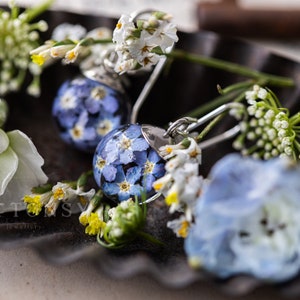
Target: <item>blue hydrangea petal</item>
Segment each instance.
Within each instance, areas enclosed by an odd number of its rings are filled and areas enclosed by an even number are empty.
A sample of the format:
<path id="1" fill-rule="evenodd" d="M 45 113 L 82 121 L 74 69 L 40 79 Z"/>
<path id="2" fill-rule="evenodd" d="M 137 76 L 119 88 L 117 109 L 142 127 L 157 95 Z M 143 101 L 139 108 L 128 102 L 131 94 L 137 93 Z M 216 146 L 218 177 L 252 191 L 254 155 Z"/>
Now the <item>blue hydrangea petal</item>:
<path id="1" fill-rule="evenodd" d="M 109 140 L 105 146 L 105 148 L 104 149 L 107 154 L 107 163 L 114 163 L 119 157 L 119 149 L 116 141 L 112 139 L 113 140 Z"/>
<path id="2" fill-rule="evenodd" d="M 132 185 L 130 188 L 130 192 L 129 190 L 130 195 L 136 196 L 140 196 L 144 189 L 141 185 L 137 184 L 135 184 L 136 185 Z"/>
<path id="3" fill-rule="evenodd" d="M 114 181 L 116 178 L 117 170 L 115 166 L 113 165 L 107 165 L 103 168 L 102 173 L 106 181 L 107 180 L 109 182 Z"/>
<path id="4" fill-rule="evenodd" d="M 151 174 L 146 174 L 143 178 L 143 187 L 147 190 L 145 191 L 149 192 L 153 190 L 153 186 L 152 188 L 153 183 L 156 179 L 156 177 Z"/>
<path id="5" fill-rule="evenodd" d="M 115 195 L 119 193 L 120 191 L 119 185 L 118 184 L 114 182 L 110 183 L 109 182 L 105 182 L 102 187 L 104 193 L 108 195 Z"/>
<path id="6" fill-rule="evenodd" d="M 142 136 L 141 127 L 140 125 L 134 124 L 130 124 L 126 130 L 126 136 L 130 139 L 135 139 Z"/>
<path id="7" fill-rule="evenodd" d="M 300 167 L 280 158 L 264 161 L 259 161 L 237 155 L 228 155 L 219 161 L 214 167 L 209 177 L 210 179 L 197 203 L 197 212 L 195 216 L 195 223 L 191 228 L 184 244 L 184 248 L 189 258 L 195 262 L 196 258 L 204 268 L 220 277 L 227 277 L 239 274 L 246 273 L 261 279 L 272 281 L 286 281 L 300 272 L 300 211 L 299 187 Z"/>
<path id="8" fill-rule="evenodd" d="M 136 152 L 135 155 L 135 161 L 138 165 L 143 167 L 145 164 L 147 160 L 147 152 L 145 151 L 138 151 L 140 152 Z"/>
<path id="9" fill-rule="evenodd" d="M 148 160 L 154 163 L 156 163 L 160 161 L 161 159 L 162 161 L 162 159 L 154 149 L 151 149 L 149 152 L 148 156 Z"/>
<path id="10" fill-rule="evenodd" d="M 157 178 L 159 178 L 163 176 L 164 176 L 166 170 L 165 169 L 165 164 L 163 163 L 156 163 L 154 166 L 152 174 Z"/>
<path id="11" fill-rule="evenodd" d="M 103 107 L 105 111 L 112 114 L 116 112 L 119 108 L 118 101 L 117 103 L 116 98 L 109 95 L 109 96 L 106 97 L 103 101 Z"/>
<path id="12" fill-rule="evenodd" d="M 85 104 L 87 111 L 92 114 L 95 114 L 99 112 L 101 108 L 101 104 L 97 101 L 92 98 L 88 98 L 87 100 L 86 98 Z"/>
<path id="13" fill-rule="evenodd" d="M 135 166 L 137 167 L 133 167 L 127 170 L 126 175 L 127 181 L 132 184 L 134 184 L 140 179 L 142 174 L 142 170 L 141 167 Z"/>
<path id="14" fill-rule="evenodd" d="M 117 171 L 115 181 L 118 183 L 120 183 L 126 180 L 126 178 L 123 168 L 121 166 L 117 166 Z"/>
<path id="15" fill-rule="evenodd" d="M 132 144 L 132 151 L 143 151 L 149 148 L 149 145 L 147 141 L 143 138 L 138 138 L 134 140 Z"/>

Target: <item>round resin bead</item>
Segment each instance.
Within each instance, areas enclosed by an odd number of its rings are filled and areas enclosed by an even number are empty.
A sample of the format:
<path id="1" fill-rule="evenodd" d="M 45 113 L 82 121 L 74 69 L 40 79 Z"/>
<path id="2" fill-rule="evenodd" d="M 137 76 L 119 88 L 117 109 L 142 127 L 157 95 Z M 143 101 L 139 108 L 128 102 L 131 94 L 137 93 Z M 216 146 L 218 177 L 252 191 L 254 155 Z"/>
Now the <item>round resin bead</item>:
<path id="1" fill-rule="evenodd" d="M 122 124 L 127 124 L 129 120 L 131 108 L 129 100 L 125 94 L 102 83 L 82 76 L 79 76 L 72 80 L 64 82 L 59 89 L 54 101 L 52 109 L 52 114 L 57 123 L 62 140 L 80 150 L 93 153 L 96 147 L 103 137 L 112 130 L 119 127 Z"/>
<path id="2" fill-rule="evenodd" d="M 96 149 L 93 160 L 93 167 L 94 177 L 97 183 L 107 197 L 117 202 L 123 201 L 136 196 L 140 197 L 144 193 L 147 197 L 151 196 L 155 193 L 152 187 L 153 182 L 164 175 L 165 171 L 165 162 L 149 144 L 142 135 L 141 126 L 137 124 L 127 124 L 119 127 L 108 134 L 101 140 Z"/>

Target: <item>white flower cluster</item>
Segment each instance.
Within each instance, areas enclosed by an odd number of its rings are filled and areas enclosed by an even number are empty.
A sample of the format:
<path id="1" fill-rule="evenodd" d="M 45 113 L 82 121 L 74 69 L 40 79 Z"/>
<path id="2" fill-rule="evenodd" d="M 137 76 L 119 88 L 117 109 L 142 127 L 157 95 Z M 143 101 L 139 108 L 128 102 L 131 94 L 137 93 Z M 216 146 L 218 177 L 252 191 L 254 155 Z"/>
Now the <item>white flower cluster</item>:
<path id="1" fill-rule="evenodd" d="M 161 193 L 164 195 L 166 204 L 170 207 L 170 213 L 178 212 L 183 213 L 179 218 L 168 222 L 167 226 L 173 230 L 177 236 L 185 238 L 187 236 L 189 227 L 193 219 L 193 213 L 197 199 L 201 193 L 203 182 L 203 177 L 199 175 L 199 166 L 201 162 L 201 150 L 195 140 L 195 139 L 188 137 L 181 142 L 175 145 L 167 145 L 160 148 L 159 153 L 164 159 L 168 160 L 165 166 L 166 172 L 164 176 L 154 182 L 153 186 L 156 191 Z"/>
<path id="2" fill-rule="evenodd" d="M 162 12 L 153 12 L 147 20 L 134 20 L 134 18 L 128 15 L 122 15 L 119 20 L 113 33 L 113 40 L 116 44 L 116 49 L 118 56 L 118 60 L 115 66 L 115 71 L 118 73 L 122 73 L 142 67 L 146 68 L 156 64 L 159 61 L 161 54 L 166 53 L 172 49 L 174 42 L 178 41 L 176 25 L 170 22 L 171 16 Z"/>
<path id="3" fill-rule="evenodd" d="M 118 206 L 110 208 L 108 212 L 109 220 L 106 225 L 109 233 L 110 239 L 116 239 L 116 240 L 126 234 L 127 229 L 124 225 L 127 223 L 132 223 L 135 218 L 134 213 L 135 215 L 134 207 L 135 209 L 135 204 L 133 200 L 131 198 L 129 199 L 121 202 Z"/>
<path id="4" fill-rule="evenodd" d="M 38 96 L 40 92 L 39 81 L 39 77 L 41 73 L 41 68 L 31 62 L 29 52 L 37 47 L 39 38 L 39 31 L 46 31 L 48 27 L 46 22 L 42 20 L 36 23 L 29 23 L 28 14 L 26 10 L 21 14 L 16 16 L 14 4 L 12 2 L 11 13 L 0 9 L 0 59 L 0 95 L 4 95 L 9 92 L 19 90 L 24 81 L 27 71 L 29 71 L 33 77 L 32 83 L 28 86 L 27 91 L 30 95 Z"/>
<path id="5" fill-rule="evenodd" d="M 294 157 L 294 143 L 296 135 L 287 109 L 280 108 L 279 102 L 271 92 L 265 89 L 255 85 L 252 91 L 246 92 L 246 99 L 248 104 L 247 111 L 250 119 L 241 124 L 241 133 L 235 141 L 233 145 L 235 149 L 240 150 L 243 155 L 249 155 L 258 158 L 268 159 L 272 157 L 283 156 Z"/>

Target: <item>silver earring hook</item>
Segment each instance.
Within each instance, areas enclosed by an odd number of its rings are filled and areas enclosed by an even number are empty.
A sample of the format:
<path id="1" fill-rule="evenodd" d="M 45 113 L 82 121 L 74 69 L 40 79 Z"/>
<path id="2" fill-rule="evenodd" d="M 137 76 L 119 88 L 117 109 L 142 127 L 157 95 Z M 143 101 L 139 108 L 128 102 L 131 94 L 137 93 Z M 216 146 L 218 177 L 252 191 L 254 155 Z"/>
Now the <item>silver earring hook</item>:
<path id="1" fill-rule="evenodd" d="M 144 124 L 142 126 L 142 132 L 144 137 L 153 149 L 154 148 L 159 154 L 159 148 L 168 144 L 177 143 L 199 126 L 202 125 L 215 117 L 228 110 L 233 109 L 240 109 L 244 110 L 244 105 L 240 103 L 232 102 L 233 103 L 228 103 L 221 106 L 202 117 L 198 119 L 189 117 L 184 117 L 179 119 L 172 123 L 167 130 L 155 126 Z M 209 147 L 215 144 L 229 139 L 233 137 L 240 132 L 241 128 L 239 123 L 230 129 L 216 136 L 202 142 L 198 144 L 201 149 Z"/>
<path id="2" fill-rule="evenodd" d="M 131 116 L 131 122 L 132 124 L 136 123 L 138 115 L 139 112 L 142 106 L 154 85 L 162 71 L 167 59 L 166 57 L 161 57 L 159 61 L 156 65 L 147 81 L 137 99 L 133 106 Z"/>
<path id="3" fill-rule="evenodd" d="M 142 90 L 133 106 L 131 116 L 131 123 L 136 123 L 137 121 L 138 114 L 142 106 L 150 92 L 152 88 L 157 80 L 163 69 L 167 60 L 167 56 L 161 56 L 161 57 L 156 65 L 153 70 Z M 147 9 L 149 10 L 138 11 L 140 12 L 135 12 L 131 14 L 131 19 L 133 22 L 140 16 L 146 14 L 150 14 L 154 12 L 155 12 L 155 10 Z M 173 47 L 168 48 L 167 53 L 169 53 L 173 50 L 174 46 Z"/>
<path id="4" fill-rule="evenodd" d="M 173 137 L 177 135 L 187 135 L 192 131 L 201 125 L 202 125 L 215 117 L 228 110 L 235 109 L 244 109 L 244 105 L 240 103 L 235 102 L 231 102 L 231 103 L 224 104 L 210 112 L 204 116 L 198 119 L 189 117 L 184 117 L 177 120 L 175 122 L 171 123 L 169 127 L 165 133 L 165 136 L 169 136 Z"/>

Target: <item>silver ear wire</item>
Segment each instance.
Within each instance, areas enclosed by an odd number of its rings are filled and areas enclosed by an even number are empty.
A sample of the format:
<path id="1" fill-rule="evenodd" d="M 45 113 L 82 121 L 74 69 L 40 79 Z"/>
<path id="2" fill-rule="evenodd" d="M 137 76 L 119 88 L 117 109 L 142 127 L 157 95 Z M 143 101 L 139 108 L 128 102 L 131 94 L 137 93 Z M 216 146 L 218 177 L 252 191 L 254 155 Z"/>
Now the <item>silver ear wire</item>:
<path id="1" fill-rule="evenodd" d="M 202 125 L 215 117 L 228 110 L 235 109 L 243 109 L 244 105 L 240 103 L 235 102 L 231 102 L 231 103 L 224 104 L 198 119 L 189 117 L 185 117 L 181 118 L 170 124 L 170 125 L 165 134 L 165 136 L 169 136 L 173 137 L 176 135 L 187 135 L 195 129 L 201 125 Z"/>
<path id="2" fill-rule="evenodd" d="M 187 136 L 195 129 L 199 126 L 205 123 L 224 112 L 231 109 L 239 109 L 244 110 L 244 105 L 240 103 L 232 102 L 233 103 L 228 103 L 221 106 L 202 117 L 198 119 L 189 117 L 185 117 L 181 118 L 170 124 L 167 130 L 157 127 L 151 125 L 143 124 L 142 127 L 142 133 L 144 137 L 151 146 L 154 149 L 159 152 L 159 148 L 164 145 L 176 143 L 180 142 L 183 138 Z M 201 149 L 207 148 L 215 144 L 229 139 L 233 137 L 240 132 L 241 126 L 238 124 L 230 129 L 220 134 L 202 142 L 198 144 Z"/>
<path id="3" fill-rule="evenodd" d="M 221 134 L 211 138 L 198 144 L 201 149 L 204 149 L 209 147 L 220 142 L 222 142 L 231 138 L 235 136 L 239 133 L 241 129 L 240 125 L 237 125 L 232 128 L 226 131 Z"/>
<path id="4" fill-rule="evenodd" d="M 151 74 L 143 88 L 136 101 L 133 106 L 132 110 L 131 119 L 131 123 L 136 123 L 138 114 L 142 106 L 151 90 L 158 78 L 161 72 L 162 71 L 167 59 L 166 57 L 161 57 L 159 61 L 154 68 Z"/>
<path id="5" fill-rule="evenodd" d="M 154 195 L 148 198 L 144 201 L 143 202 L 139 202 L 140 205 L 147 204 L 152 202 L 158 199 L 162 194 L 160 193 L 155 193 Z"/>
<path id="6" fill-rule="evenodd" d="M 198 127 L 202 125 L 215 117 L 228 110 L 235 109 L 244 109 L 244 105 L 240 103 L 233 102 L 224 104 L 202 117 L 198 119 L 193 118 L 189 117 L 185 117 L 181 118 L 170 124 L 169 128 L 167 130 L 164 135 L 164 137 L 170 136 L 170 137 L 174 138 L 179 135 L 183 136 L 187 136 L 189 134 Z M 202 149 L 206 148 L 215 144 L 226 140 L 231 138 L 237 134 L 241 129 L 239 124 L 232 128 L 218 135 L 200 143 L 199 142 L 199 147 Z"/>
<path id="7" fill-rule="evenodd" d="M 161 56 L 160 60 L 158 62 L 154 68 L 152 72 L 142 90 L 133 106 L 132 110 L 131 119 L 131 123 L 136 123 L 137 121 L 138 114 L 142 106 L 151 90 L 158 78 L 162 71 L 167 60 L 167 56 Z M 143 15 L 146 14 L 150 14 L 154 12 L 155 12 L 155 10 L 147 9 L 149 10 L 138 11 L 140 12 L 135 12 L 131 14 L 131 19 L 134 23 L 138 17 Z M 170 47 L 167 52 L 168 53 L 172 52 L 173 47 Z"/>

